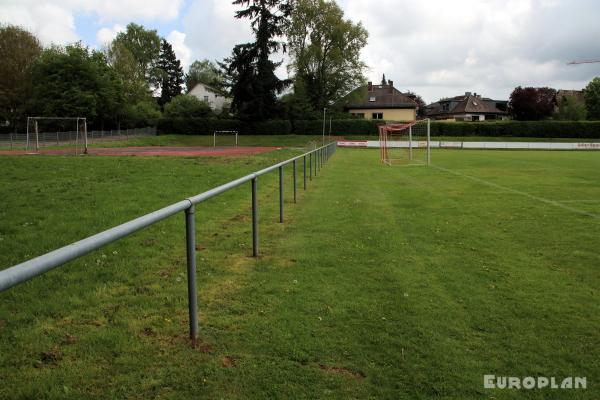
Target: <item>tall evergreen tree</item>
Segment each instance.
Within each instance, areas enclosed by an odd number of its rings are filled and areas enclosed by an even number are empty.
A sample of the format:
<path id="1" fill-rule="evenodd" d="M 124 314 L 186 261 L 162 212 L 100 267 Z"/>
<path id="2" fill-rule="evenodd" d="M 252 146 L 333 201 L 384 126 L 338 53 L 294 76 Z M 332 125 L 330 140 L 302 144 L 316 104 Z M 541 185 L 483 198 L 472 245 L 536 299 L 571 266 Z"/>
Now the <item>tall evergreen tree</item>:
<path id="1" fill-rule="evenodd" d="M 237 45 L 233 50 L 231 57 L 226 59 L 223 64 L 228 75 L 228 81 L 233 97 L 232 110 L 244 119 L 263 120 L 274 116 L 277 111 L 277 95 L 283 91 L 290 82 L 286 80 L 281 80 L 275 75 L 275 70 L 281 63 L 270 61 L 269 56 L 282 48 L 282 43 L 276 39 L 283 35 L 283 27 L 289 15 L 291 6 L 288 0 L 236 0 L 232 3 L 246 8 L 235 13 L 238 19 L 246 18 L 250 19 L 256 42 Z"/>
<path id="2" fill-rule="evenodd" d="M 163 106 L 176 96 L 182 94 L 182 86 L 184 83 L 184 73 L 180 62 L 177 58 L 172 48 L 171 44 L 162 38 L 160 55 L 157 64 L 160 74 L 160 79 L 161 95 L 158 103 Z"/>

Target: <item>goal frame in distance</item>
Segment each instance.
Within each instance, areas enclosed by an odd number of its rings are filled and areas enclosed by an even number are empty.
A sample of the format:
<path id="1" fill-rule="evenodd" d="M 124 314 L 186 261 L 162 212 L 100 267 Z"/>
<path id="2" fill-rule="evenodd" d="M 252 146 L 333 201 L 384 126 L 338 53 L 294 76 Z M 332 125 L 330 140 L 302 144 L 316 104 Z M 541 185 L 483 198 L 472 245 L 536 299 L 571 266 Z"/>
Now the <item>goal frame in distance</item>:
<path id="1" fill-rule="evenodd" d="M 214 131 L 213 138 L 213 147 L 217 147 L 217 135 L 234 135 L 235 137 L 235 143 L 234 147 L 238 147 L 238 139 L 239 135 L 238 131 Z"/>
<path id="2" fill-rule="evenodd" d="M 83 143 L 84 149 L 83 154 L 88 154 L 88 148 L 87 123 L 86 117 L 31 117 L 27 116 L 26 143 L 26 151 L 29 151 L 33 141 L 31 137 L 34 134 L 35 144 L 35 151 L 39 151 L 39 130 L 38 121 L 48 120 L 49 121 L 75 121 L 76 125 L 75 155 L 78 155 L 79 141 L 80 132 L 83 137 Z M 33 121 L 33 131 L 30 131 L 30 126 Z"/>
<path id="3" fill-rule="evenodd" d="M 380 157 L 381 163 L 390 166 L 399 164 L 398 161 L 406 161 L 402 165 L 431 165 L 431 148 L 430 119 L 426 118 L 412 122 L 403 124 L 398 123 L 394 124 L 382 124 L 378 126 L 379 136 Z M 414 138 L 413 127 L 426 122 L 426 134 L 424 139 L 418 140 L 416 146 Z M 393 149 L 402 149 L 407 148 L 407 155 L 406 160 L 390 157 L 390 150 Z M 413 154 L 416 150 L 425 148 L 425 158 L 424 162 L 414 162 Z M 400 139 L 403 135 L 407 141 L 392 140 L 396 137 Z M 424 146 L 420 145 L 425 142 Z"/>

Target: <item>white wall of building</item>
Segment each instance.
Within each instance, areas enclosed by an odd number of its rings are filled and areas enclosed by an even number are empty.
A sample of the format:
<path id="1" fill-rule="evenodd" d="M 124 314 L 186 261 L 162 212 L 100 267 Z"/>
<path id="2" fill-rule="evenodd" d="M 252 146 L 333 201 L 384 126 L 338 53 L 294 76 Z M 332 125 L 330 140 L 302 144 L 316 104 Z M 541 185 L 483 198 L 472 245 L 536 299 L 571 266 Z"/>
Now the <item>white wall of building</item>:
<path id="1" fill-rule="evenodd" d="M 206 101 L 209 105 L 214 111 L 219 112 L 223 109 L 225 105 L 229 106 L 231 102 L 228 98 L 218 93 L 208 86 L 202 83 L 198 83 L 189 93 L 197 98 L 202 101 Z"/>

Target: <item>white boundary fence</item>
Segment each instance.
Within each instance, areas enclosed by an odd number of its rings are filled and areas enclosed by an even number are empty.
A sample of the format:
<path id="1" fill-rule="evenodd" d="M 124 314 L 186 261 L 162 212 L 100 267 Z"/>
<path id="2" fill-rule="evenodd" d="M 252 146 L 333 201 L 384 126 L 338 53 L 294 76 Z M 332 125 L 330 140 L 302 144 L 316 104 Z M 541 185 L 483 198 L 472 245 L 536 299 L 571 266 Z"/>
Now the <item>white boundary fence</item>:
<path id="1" fill-rule="evenodd" d="M 471 142 L 449 141 L 430 141 L 431 148 L 466 149 L 485 149 L 496 150 L 500 149 L 529 150 L 600 150 L 600 142 Z M 380 148 L 380 144 L 377 139 L 376 141 L 338 141 L 338 147 L 369 148 Z M 409 141 L 394 141 L 386 143 L 388 147 L 405 148 L 409 147 Z M 412 141 L 412 147 L 415 148 L 426 146 L 426 142 Z"/>
<path id="2" fill-rule="evenodd" d="M 88 131 L 88 144 L 97 143 L 104 141 L 119 140 L 125 140 L 133 137 L 148 136 L 155 136 L 157 133 L 156 127 L 145 127 L 147 128 L 126 129 L 102 131 L 96 130 Z M 71 144 L 75 146 L 77 138 L 77 131 L 65 131 L 63 132 L 39 132 L 39 146 L 43 147 L 67 145 Z M 23 133 L 11 133 L 9 134 L 0 134 L 0 149 L 17 149 L 22 150 L 26 149 L 27 143 L 27 134 Z"/>

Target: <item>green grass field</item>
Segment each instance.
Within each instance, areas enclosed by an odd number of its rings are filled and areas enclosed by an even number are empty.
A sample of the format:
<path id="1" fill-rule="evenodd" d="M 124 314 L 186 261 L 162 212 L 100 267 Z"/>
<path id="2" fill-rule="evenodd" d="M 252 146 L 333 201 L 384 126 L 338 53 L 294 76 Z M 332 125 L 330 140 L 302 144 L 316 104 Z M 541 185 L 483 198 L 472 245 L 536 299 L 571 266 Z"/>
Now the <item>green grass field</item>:
<path id="1" fill-rule="evenodd" d="M 0 399 L 156 398 L 259 399 L 269 398 L 404 399 L 593 399 L 600 397 L 600 276 L 597 269 L 600 264 L 600 155 L 594 152 L 433 151 L 433 167 L 382 167 L 376 150 L 340 150 L 293 205 L 289 176 L 286 180 L 286 224 L 278 224 L 276 173 L 260 179 L 261 258 L 251 259 L 250 188 L 242 186 L 197 208 L 198 268 L 201 343 L 197 350 L 188 346 L 183 214 L 17 287 L 0 294 Z M 7 267 L 296 154 L 290 149 L 248 158 L 206 158 L 0 157 L 0 268 Z M 484 374 L 507 376 L 587 377 L 588 390 L 484 390 Z"/>

